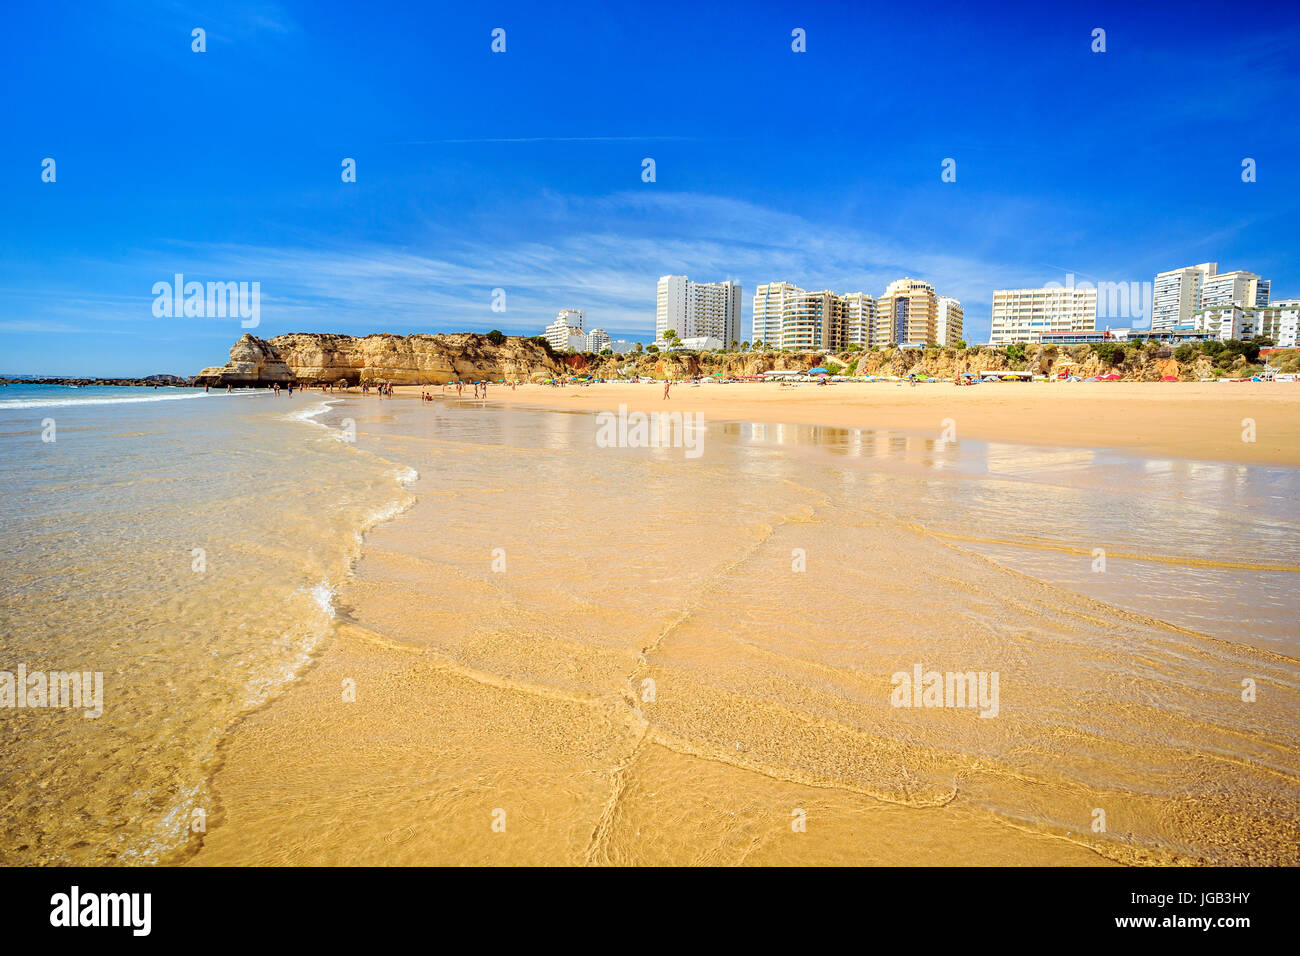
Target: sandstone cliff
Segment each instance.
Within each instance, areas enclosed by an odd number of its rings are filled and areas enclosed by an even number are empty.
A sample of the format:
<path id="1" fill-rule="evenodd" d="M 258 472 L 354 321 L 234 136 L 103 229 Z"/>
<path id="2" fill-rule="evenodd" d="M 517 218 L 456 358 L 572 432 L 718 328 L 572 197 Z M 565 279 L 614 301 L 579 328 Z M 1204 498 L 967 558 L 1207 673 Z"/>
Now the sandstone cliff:
<path id="1" fill-rule="evenodd" d="M 1084 378 L 1117 372 L 1127 381 L 1160 381 L 1169 376 L 1192 381 L 1215 374 L 1216 365 L 1203 354 L 1185 364 L 1176 361 L 1169 346 L 1151 343 L 1103 357 L 1091 346 L 1025 345 L 1023 358 L 1012 359 L 1003 347 L 983 346 L 967 348 L 887 349 L 837 353 L 825 352 L 790 353 L 770 352 L 689 353 L 685 352 L 613 356 L 565 356 L 570 367 L 600 377 L 615 377 L 621 374 L 669 378 L 705 377 L 721 372 L 723 377 L 749 376 L 781 369 L 805 370 L 817 366 L 852 375 L 903 376 L 914 374 L 950 379 L 964 372 L 1017 370 L 1046 375 L 1068 373 Z M 1239 374 L 1248 366 L 1244 358 L 1232 365 L 1219 368 L 1219 372 Z"/>
<path id="2" fill-rule="evenodd" d="M 1017 370 L 1052 376 L 1066 371 L 1082 378 L 1118 372 L 1127 381 L 1159 381 L 1167 377 L 1194 380 L 1215 375 L 1250 374 L 1245 357 L 1225 355 L 1216 360 L 1199 353 L 1183 364 L 1175 359 L 1169 345 L 1145 343 L 1126 348 L 1110 346 L 1101 353 L 1092 346 L 1028 345 L 1014 358 L 1002 347 L 885 349 L 838 353 L 730 352 L 685 352 L 595 356 L 588 354 L 557 355 L 535 338 L 507 337 L 498 345 L 474 333 L 401 336 L 381 333 L 358 338 L 345 335 L 293 333 L 263 340 L 246 333 L 232 348 L 228 365 L 204 369 L 196 379 L 198 385 L 243 385 L 347 383 L 439 384 L 455 380 L 538 381 L 583 372 L 605 378 L 635 376 L 679 379 L 720 373 L 724 377 L 748 376 L 779 369 L 803 370 L 820 365 L 846 374 L 896 376 L 914 374 L 950 379 L 964 372 Z"/>
<path id="3" fill-rule="evenodd" d="M 198 385 L 264 385 L 293 382 L 298 384 L 349 383 L 439 384 L 450 381 L 479 379 L 531 381 L 548 379 L 566 372 L 563 363 L 541 343 L 527 338 L 507 337 L 499 346 L 478 334 L 408 335 L 377 334 L 361 337 L 333 334 L 292 333 L 263 340 L 246 333 L 231 349 L 228 365 L 203 369 L 196 379 Z"/>

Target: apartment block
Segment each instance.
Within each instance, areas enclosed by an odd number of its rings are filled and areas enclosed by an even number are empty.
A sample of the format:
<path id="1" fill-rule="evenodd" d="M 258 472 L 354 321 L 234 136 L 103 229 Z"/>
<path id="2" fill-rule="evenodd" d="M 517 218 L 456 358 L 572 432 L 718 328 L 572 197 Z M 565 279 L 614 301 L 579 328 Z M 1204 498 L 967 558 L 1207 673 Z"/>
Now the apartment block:
<path id="1" fill-rule="evenodd" d="M 866 347 L 872 345 L 871 333 L 877 318 L 877 301 L 874 297 L 861 292 L 847 294 L 841 297 L 843 304 L 844 342 L 846 346 L 855 345 Z"/>
<path id="2" fill-rule="evenodd" d="M 901 279 L 890 284 L 884 296 L 878 299 L 862 292 L 838 294 L 828 290 L 810 292 L 786 282 L 776 282 L 760 285 L 754 298 L 753 341 L 781 348 L 816 350 L 843 349 L 851 345 L 867 347 L 892 343 L 915 345 L 939 345 L 940 299 L 930 284 L 910 279 Z M 951 332 L 954 342 L 961 334 L 962 310 L 957 300 L 945 296 L 942 317 L 945 340 Z"/>
<path id="3" fill-rule="evenodd" d="M 741 337 L 741 285 L 730 280 L 711 283 L 697 283 L 682 275 L 665 275 L 658 279 L 656 302 L 656 342 L 663 344 L 665 333 L 670 329 L 674 331 L 678 340 L 708 337 L 719 339 L 729 346 L 732 341 L 739 342 Z"/>
<path id="4" fill-rule="evenodd" d="M 1245 307 L 1263 307 L 1269 305 L 1270 282 L 1251 272 L 1239 270 L 1237 271 L 1208 276 L 1202 281 L 1199 305 L 1199 309 L 1209 309 L 1235 305 Z"/>
<path id="5" fill-rule="evenodd" d="M 903 278 L 890 283 L 878 301 L 877 317 L 872 339 L 873 344 L 924 345 L 937 344 L 937 326 L 938 298 L 933 287 L 929 283 L 909 278 Z"/>
<path id="6" fill-rule="evenodd" d="M 1266 306 L 1223 305 L 1199 310 L 1195 313 L 1190 328 L 1197 334 L 1206 335 L 1221 341 L 1244 340 L 1261 337 L 1271 340 L 1277 348 L 1297 348 L 1297 331 L 1300 326 L 1300 300 L 1282 300 Z"/>
<path id="7" fill-rule="evenodd" d="M 788 305 L 792 307 L 794 298 L 807 293 L 788 282 L 774 282 L 758 286 L 753 301 L 752 332 L 752 341 L 756 343 L 761 342 L 770 346 L 780 348 L 783 316 Z"/>
<path id="8" fill-rule="evenodd" d="M 1040 342 L 1044 334 L 1088 332 L 1096 329 L 1097 293 L 1095 288 L 1051 286 L 1042 288 L 993 290 L 990 345 Z"/>
<path id="9" fill-rule="evenodd" d="M 553 349 L 560 352 L 569 351 L 583 351 L 587 349 L 587 337 L 583 329 L 584 316 L 581 310 L 566 309 L 560 311 L 555 321 L 545 329 L 543 334 Z"/>
<path id="10" fill-rule="evenodd" d="M 1206 278 L 1215 276 L 1217 272 L 1217 263 L 1204 263 L 1193 266 L 1168 271 L 1156 275 L 1153 287 L 1151 328 L 1152 332 L 1171 332 L 1177 328 L 1191 325 L 1193 314 L 1201 307 L 1202 286 Z"/>
<path id="11" fill-rule="evenodd" d="M 963 339 L 963 323 L 964 313 L 960 302 L 952 297 L 941 296 L 937 298 L 936 309 L 936 329 L 935 344 L 942 346 L 952 346 Z"/>

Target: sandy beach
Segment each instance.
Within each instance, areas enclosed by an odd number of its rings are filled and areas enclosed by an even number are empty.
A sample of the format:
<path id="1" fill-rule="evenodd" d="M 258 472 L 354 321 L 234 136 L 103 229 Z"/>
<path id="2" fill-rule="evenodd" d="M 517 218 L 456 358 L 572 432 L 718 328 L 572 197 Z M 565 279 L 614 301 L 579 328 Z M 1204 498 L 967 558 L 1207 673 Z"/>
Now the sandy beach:
<path id="1" fill-rule="evenodd" d="M 698 411 L 710 419 L 890 429 L 938 435 L 951 417 L 959 436 L 1017 444 L 1129 449 L 1149 455 L 1300 466 L 1300 383 L 1161 383 L 1081 382 L 1071 383 L 990 384 L 958 388 L 951 384 L 839 383 L 824 387 L 808 384 L 787 388 L 771 383 L 673 385 L 670 402 L 662 401 L 662 384 L 609 383 L 587 386 L 548 386 L 490 387 L 492 402 L 561 409 L 612 410 L 624 402 L 632 409 Z M 1255 420 L 1254 442 L 1243 441 L 1243 419 Z M 422 389 L 407 385 L 398 390 L 416 396 Z"/>
<path id="2" fill-rule="evenodd" d="M 1099 445 L 1238 462 L 1294 463 L 1298 391 L 1265 385 L 1071 387 L 717 386 L 678 389 L 663 403 L 661 385 L 492 389 L 488 407 L 469 402 L 344 397 L 320 423 L 356 422 L 358 447 L 418 471 L 412 506 L 369 532 L 354 571 L 339 589 L 333 632 L 301 679 L 237 723 L 221 744 L 207 826 L 174 861 L 196 864 L 906 864 L 1100 865 L 1292 863 L 1299 861 L 1300 670 L 1288 635 L 1300 562 L 1267 469 L 1058 452 L 1047 445 Z M 672 449 L 597 448 L 590 413 L 619 405 L 703 411 L 710 422 L 708 452 L 693 460 Z M 895 675 L 917 668 L 1000 674 L 1001 703 L 987 719 L 970 707 L 908 708 L 891 701 Z M 960 441 L 937 450 L 924 434 L 955 418 Z M 1116 552 L 1108 574 L 1088 573 L 1096 545 Z M 1239 699 L 1243 674 L 1262 688 L 1257 703 Z M 1260 441 L 1241 442 L 1241 417 L 1256 418 Z M 1260 606 L 1259 621 L 1241 621 L 1241 607 Z M 861 434 L 811 424 L 878 428 Z M 1041 444 L 989 446 L 1005 438 Z"/>

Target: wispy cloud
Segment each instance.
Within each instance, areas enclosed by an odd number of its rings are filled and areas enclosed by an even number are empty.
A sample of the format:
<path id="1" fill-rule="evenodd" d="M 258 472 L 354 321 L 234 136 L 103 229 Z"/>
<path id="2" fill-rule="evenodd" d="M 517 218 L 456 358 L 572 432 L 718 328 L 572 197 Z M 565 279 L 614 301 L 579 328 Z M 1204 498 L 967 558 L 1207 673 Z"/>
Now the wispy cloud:
<path id="1" fill-rule="evenodd" d="M 476 220 L 443 227 L 433 225 L 424 241 L 347 243 L 328 236 L 290 246 L 177 242 L 137 252 L 128 263 L 100 263 L 97 273 L 131 273 L 132 290 L 98 294 L 86 290 L 0 291 L 23 299 L 29 316 L 79 327 L 92 320 L 114 323 L 151 318 L 151 284 L 183 271 L 187 279 L 261 282 L 261 335 L 289 331 L 434 331 L 499 327 L 508 332 L 539 332 L 561 308 L 584 308 L 590 326 L 601 326 L 620 336 L 646 337 L 653 333 L 656 279 L 666 273 L 686 274 L 704 282 L 730 278 L 743 284 L 747 300 L 759 283 L 784 279 L 811 289 L 881 293 L 889 282 L 905 275 L 930 281 L 940 293 L 961 298 L 973 318 L 996 286 L 1034 284 L 1057 277 L 1032 264 L 1005 265 L 947 252 L 941 244 L 918 248 L 868 231 L 818 223 L 793 212 L 708 194 L 643 190 L 593 197 L 546 195 L 525 206 L 479 214 Z M 506 312 L 491 311 L 495 289 L 506 290 Z M 45 298 L 51 307 L 35 308 Z"/>

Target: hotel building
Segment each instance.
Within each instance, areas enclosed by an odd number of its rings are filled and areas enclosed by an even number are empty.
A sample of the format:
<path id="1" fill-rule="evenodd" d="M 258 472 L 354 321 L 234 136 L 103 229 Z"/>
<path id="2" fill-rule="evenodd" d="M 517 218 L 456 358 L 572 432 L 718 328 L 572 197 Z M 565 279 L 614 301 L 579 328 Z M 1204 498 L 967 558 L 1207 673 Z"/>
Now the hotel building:
<path id="1" fill-rule="evenodd" d="M 1267 338 L 1280 348 L 1297 348 L 1297 331 L 1300 326 L 1300 300 L 1282 300 L 1266 306 L 1223 305 L 1199 310 L 1194 314 L 1191 329 L 1197 334 L 1214 338 L 1220 341 L 1245 340 L 1257 337 Z"/>
<path id="2" fill-rule="evenodd" d="M 584 316 L 582 310 L 564 309 L 559 312 L 555 321 L 545 329 L 543 335 L 555 351 L 584 351 L 587 347 L 587 337 L 583 330 Z"/>
<path id="3" fill-rule="evenodd" d="M 895 343 L 905 345 L 940 345 L 940 299 L 930 284 L 908 278 L 892 282 L 879 300 L 863 292 L 839 295 L 829 290 L 810 292 L 783 281 L 760 285 L 754 297 L 753 340 L 777 348 L 808 350 L 844 349 L 851 345 L 867 347 Z M 942 314 L 944 341 L 960 338 L 962 311 L 959 301 L 945 297 Z"/>
<path id="4" fill-rule="evenodd" d="M 877 313 L 871 344 L 924 345 L 938 344 L 937 333 L 938 298 L 932 285 L 923 281 L 904 278 L 890 283 L 877 303 Z"/>
<path id="5" fill-rule="evenodd" d="M 1190 325 L 1197 309 L 1201 308 L 1201 294 L 1203 281 L 1217 273 L 1217 263 L 1204 263 L 1193 266 L 1164 272 L 1157 275 L 1153 284 L 1151 332 L 1171 332 L 1177 328 Z"/>
<path id="6" fill-rule="evenodd" d="M 1241 270 L 1219 274 L 1216 263 L 1204 263 L 1158 274 L 1154 282 L 1151 332 L 1172 332 L 1178 329 L 1189 329 L 1199 324 L 1195 314 L 1201 310 L 1239 306 L 1245 308 L 1257 308 L 1269 305 L 1270 282 L 1253 273 Z"/>
<path id="7" fill-rule="evenodd" d="M 959 301 L 951 297 L 942 296 L 937 299 L 936 312 L 936 334 L 935 343 L 940 346 L 951 346 L 962 340 L 964 315 L 962 307 Z"/>
<path id="8" fill-rule="evenodd" d="M 868 348 L 872 343 L 871 334 L 877 319 L 878 304 L 875 298 L 865 293 L 857 292 L 847 294 L 841 297 L 843 304 L 844 342 L 845 346 L 856 345 Z"/>
<path id="9" fill-rule="evenodd" d="M 1246 307 L 1263 307 L 1269 305 L 1270 282 L 1253 273 L 1239 270 L 1233 272 L 1209 275 L 1202 280 L 1199 309 L 1209 309 L 1234 305 Z"/>
<path id="10" fill-rule="evenodd" d="M 1096 328 L 1097 292 L 1095 288 L 1046 287 L 1033 289 L 993 290 L 990 345 L 1041 342 L 1043 334 L 1088 332 Z"/>
<path id="11" fill-rule="evenodd" d="M 685 276 L 665 275 L 658 279 L 656 303 L 656 342 L 662 347 L 666 330 L 673 329 L 678 340 L 705 338 L 719 339 L 728 347 L 732 341 L 740 342 L 741 334 L 741 285 L 730 280 L 712 283 L 695 283 Z"/>
<path id="12" fill-rule="evenodd" d="M 782 318 L 788 306 L 792 308 L 795 297 L 805 295 L 804 291 L 787 282 L 774 282 L 758 286 L 753 300 L 752 341 L 781 349 L 782 327 Z"/>
<path id="13" fill-rule="evenodd" d="M 586 350 L 598 354 L 601 350 L 609 347 L 611 342 L 610 337 L 605 330 L 598 328 L 588 333 L 586 339 Z"/>

